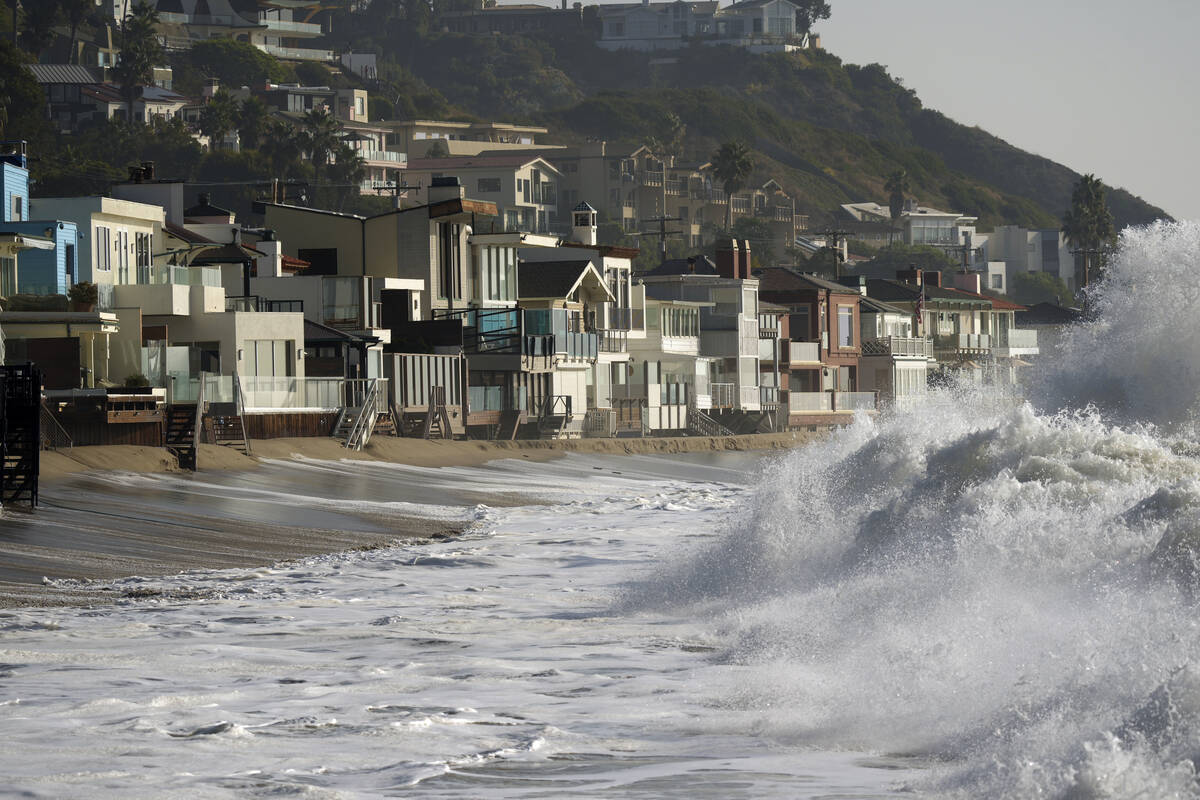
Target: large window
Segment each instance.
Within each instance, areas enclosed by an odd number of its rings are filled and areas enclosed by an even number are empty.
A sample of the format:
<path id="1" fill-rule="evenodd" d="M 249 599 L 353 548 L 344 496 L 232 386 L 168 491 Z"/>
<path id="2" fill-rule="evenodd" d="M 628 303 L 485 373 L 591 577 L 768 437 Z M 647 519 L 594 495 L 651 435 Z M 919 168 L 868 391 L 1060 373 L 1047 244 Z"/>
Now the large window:
<path id="1" fill-rule="evenodd" d="M 499 193 L 501 190 L 501 178 L 479 178 L 477 182 L 477 189 L 479 193 Z"/>
<path id="2" fill-rule="evenodd" d="M 362 278 L 350 276 L 348 277 L 327 277 L 322 280 L 322 322 L 333 327 L 357 329 L 368 327 L 362 319 Z"/>
<path id="3" fill-rule="evenodd" d="M 17 274 L 16 259 L 9 257 L 0 257 L 0 296 L 8 297 L 16 293 L 17 289 Z"/>
<path id="4" fill-rule="evenodd" d="M 137 279 L 139 283 L 148 283 L 150 279 L 150 271 L 152 256 L 152 235 L 148 233 L 135 233 L 135 264 L 137 268 Z"/>
<path id="5" fill-rule="evenodd" d="M 699 313 L 696 308 L 663 306 L 662 311 L 662 335 L 677 337 L 699 337 Z"/>
<path id="6" fill-rule="evenodd" d="M 837 321 L 838 325 L 837 336 L 838 348 L 851 348 L 854 346 L 853 327 L 853 307 L 849 306 L 837 306 Z"/>
<path id="7" fill-rule="evenodd" d="M 515 301 L 517 285 L 516 275 L 517 265 L 516 249 L 511 247 L 485 246 L 480 248 L 480 277 L 484 299 L 496 301 Z"/>
<path id="8" fill-rule="evenodd" d="M 446 299 L 458 299 L 463 297 L 462 284 L 462 271 L 460 267 L 459 225 L 451 223 L 439 223 L 438 228 L 439 284 L 438 288 L 440 297 Z"/>
<path id="9" fill-rule="evenodd" d="M 245 375 L 249 376 L 268 377 L 291 377 L 294 373 L 294 340 L 244 340 Z"/>

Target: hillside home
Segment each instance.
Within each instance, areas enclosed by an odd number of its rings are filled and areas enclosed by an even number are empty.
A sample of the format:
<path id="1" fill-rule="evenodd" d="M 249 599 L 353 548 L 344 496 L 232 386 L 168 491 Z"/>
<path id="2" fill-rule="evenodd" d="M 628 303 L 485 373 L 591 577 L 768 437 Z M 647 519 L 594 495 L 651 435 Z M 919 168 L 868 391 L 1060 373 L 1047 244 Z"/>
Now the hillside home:
<path id="1" fill-rule="evenodd" d="M 216 38 L 226 38 L 248 43 L 277 58 L 293 61 L 333 62 L 333 51 L 305 47 L 309 40 L 323 36 L 322 26 L 307 20 L 312 3 L 291 3 L 263 2 L 253 19 L 239 14 L 227 0 L 149 0 L 158 12 L 159 22 L 158 30 L 165 48 L 169 51 L 188 50 L 195 42 Z M 127 0 L 111 0 L 116 5 Z"/>
<path id="2" fill-rule="evenodd" d="M 1060 229 L 1042 230 L 1032 230 L 1014 226 L 996 226 L 982 243 L 985 258 L 990 262 L 1003 262 L 1006 278 L 1009 283 L 1016 274 L 1027 272 L 1046 272 L 1060 278 L 1073 292 L 1080 284 L 1073 247 L 1067 242 L 1065 234 Z M 1070 298 L 1063 298 L 1064 303 Z"/>
<path id="3" fill-rule="evenodd" d="M 408 202 L 424 205 L 435 179 L 456 177 L 471 195 L 496 205 L 498 221 L 503 230 L 548 233 L 559 226 L 559 185 L 563 174 L 543 158 L 529 155 L 487 155 L 475 157 L 435 158 L 416 158 L 409 161 L 402 177 L 409 185 L 420 187 L 409 191 Z"/>
<path id="4" fill-rule="evenodd" d="M 426 120 L 391 120 L 378 123 L 389 129 L 388 149 L 407 154 L 413 159 L 430 157 L 430 148 L 439 141 L 449 156 L 477 156 L 485 152 L 494 153 L 507 150 L 559 149 L 559 146 L 538 143 L 537 138 L 549 132 L 547 128 L 496 122 L 461 122 Z"/>
<path id="5" fill-rule="evenodd" d="M 717 2 L 651 2 L 644 0 L 641 4 L 627 3 L 599 6 L 601 23 L 600 47 L 609 50 L 631 49 L 643 51 L 675 50 L 694 43 L 743 47 L 753 52 L 788 52 L 809 47 L 812 43 L 798 6 L 788 0 L 744 0 L 721 9 Z"/>
<path id="6" fill-rule="evenodd" d="M 893 226 L 890 207 L 873 202 L 842 204 L 841 209 L 846 218 L 837 224 L 848 228 L 854 237 L 876 246 L 884 246 L 896 240 L 908 245 L 926 245 L 945 250 L 954 262 L 974 268 L 978 257 L 977 248 L 976 217 L 919 205 L 916 200 L 908 199 L 899 218 Z"/>
<path id="7" fill-rule="evenodd" d="M 78 232 L 74 221 L 49 217 L 31 206 L 27 148 L 24 141 L 0 142 L 0 230 L 9 235 L 3 262 L 4 277 L 1 295 L 8 296 L 18 293 L 44 295 L 65 294 L 77 275 Z"/>
<path id="8" fill-rule="evenodd" d="M 438 23 L 450 32 L 475 35 L 514 34 L 537 32 L 559 35 L 569 35 L 584 32 L 599 36 L 599 25 L 594 6 L 587 8 L 580 2 L 574 2 L 570 8 L 564 3 L 562 8 L 533 4 L 494 5 L 489 7 L 480 3 L 471 9 L 441 14 Z"/>
<path id="9" fill-rule="evenodd" d="M 860 390 L 876 393 L 880 407 L 907 409 L 919 405 L 927 391 L 929 370 L 936 366 L 932 338 L 915 336 L 913 315 L 910 311 L 864 296 L 860 308 L 862 343 L 862 356 L 860 360 Z M 865 294 L 867 281 L 862 280 L 860 285 Z"/>

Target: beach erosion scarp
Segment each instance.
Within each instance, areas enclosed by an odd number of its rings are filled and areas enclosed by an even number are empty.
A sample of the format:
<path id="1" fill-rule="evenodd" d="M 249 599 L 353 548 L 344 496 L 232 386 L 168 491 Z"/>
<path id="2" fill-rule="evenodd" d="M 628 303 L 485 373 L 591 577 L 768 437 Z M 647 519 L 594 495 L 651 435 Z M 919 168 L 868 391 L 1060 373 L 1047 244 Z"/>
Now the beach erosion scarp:
<path id="1" fill-rule="evenodd" d="M 724 437 L 487 441 L 457 441 L 375 437 L 363 451 L 348 450 L 332 439 L 292 438 L 251 441 L 251 456 L 226 446 L 200 445 L 198 473 L 183 472 L 165 448 L 120 445 L 84 447 L 42 453 L 42 505 L 37 512 L 0 511 L 0 606 L 85 605 L 121 600 L 130 589 L 108 584 L 132 576 L 159 576 L 194 570 L 261 567 L 306 557 L 383 546 L 402 539 L 432 539 L 458 535 L 470 522 L 469 513 L 477 504 L 498 505 L 521 503 L 520 494 L 501 497 L 477 492 L 467 480 L 452 491 L 421 485 L 422 470 L 457 467 L 478 467 L 500 459 L 547 461 L 572 453 L 601 456 L 697 454 L 790 449 L 826 435 L 817 431 Z M 394 489 L 376 492 L 370 481 L 353 477 L 356 468 L 373 468 L 371 463 L 414 468 L 401 496 Z M 305 488 L 295 469 L 311 471 L 331 498 L 314 510 L 306 505 Z M 463 513 L 449 516 L 430 510 L 457 506 Z M 295 503 L 275 502 L 277 496 L 297 498 Z"/>

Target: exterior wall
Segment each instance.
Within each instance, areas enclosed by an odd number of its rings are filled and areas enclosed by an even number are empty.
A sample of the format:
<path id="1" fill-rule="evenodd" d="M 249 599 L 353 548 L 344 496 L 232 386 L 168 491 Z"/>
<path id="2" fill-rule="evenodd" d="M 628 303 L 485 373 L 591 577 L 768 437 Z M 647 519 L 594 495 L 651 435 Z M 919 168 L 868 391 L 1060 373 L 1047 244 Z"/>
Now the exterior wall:
<path id="1" fill-rule="evenodd" d="M 145 183 L 120 183 L 112 185 L 110 192 L 114 198 L 161 207 L 165 210 L 165 221 L 182 226 L 184 219 L 184 211 L 186 207 L 184 197 L 184 184 L 180 182 L 147 182 Z"/>
<path id="2" fill-rule="evenodd" d="M 79 249 L 77 229 L 73 222 L 39 220 L 22 223 L 6 223 L 5 228 L 9 231 L 37 236 L 45 236 L 45 231 L 50 227 L 55 245 L 53 250 L 26 249 L 19 256 L 18 292 L 41 295 L 65 294 L 72 282 L 68 276 L 78 276 L 78 253 Z M 68 245 L 74 245 L 68 260 Z"/>
<path id="3" fill-rule="evenodd" d="M 155 241 L 161 244 L 164 212 L 161 207 L 146 204 L 103 197 L 79 197 L 75 198 L 40 198 L 34 201 L 33 212 L 40 217 L 71 221 L 77 226 L 79 246 L 77 250 L 78 268 L 77 280 L 90 281 L 99 285 L 137 282 L 137 267 L 134 249 L 137 233 L 148 234 L 151 238 L 151 254 L 155 249 Z M 95 239 L 98 226 L 109 230 L 107 270 L 96 247 Z"/>
<path id="4" fill-rule="evenodd" d="M 145 316 L 144 325 L 167 325 L 170 345 L 189 344 L 197 342 L 219 342 L 221 374 L 231 375 L 235 368 L 245 377 L 245 355 L 245 340 L 287 340 L 293 343 L 292 356 L 293 360 L 292 373 L 294 377 L 304 378 L 304 361 L 296 356 L 304 349 L 303 315 L 299 313 L 224 312 L 183 317 Z M 239 350 L 244 354 L 238 358 Z"/>
<path id="5" fill-rule="evenodd" d="M 275 231 L 278 239 L 283 242 L 284 252 L 289 256 L 301 258 L 299 251 L 306 249 L 332 249 L 336 250 L 337 274 L 362 274 L 363 244 L 363 224 L 361 218 L 291 209 L 268 205 L 266 209 L 264 226 Z"/>
<path id="6" fill-rule="evenodd" d="M 4 203 L 0 211 L 0 220 L 6 223 L 17 221 L 13 215 L 13 207 L 14 198 L 19 198 L 23 220 L 31 219 L 29 205 L 29 174 L 28 170 L 6 162 L 0 162 L 0 199 Z"/>
<path id="7" fill-rule="evenodd" d="M 142 309 L 138 307 L 119 307 L 113 310 L 118 319 L 119 331 L 109 336 L 109 372 L 117 383 L 123 383 L 127 377 L 140 374 L 142 370 L 141 356 L 142 348 Z"/>

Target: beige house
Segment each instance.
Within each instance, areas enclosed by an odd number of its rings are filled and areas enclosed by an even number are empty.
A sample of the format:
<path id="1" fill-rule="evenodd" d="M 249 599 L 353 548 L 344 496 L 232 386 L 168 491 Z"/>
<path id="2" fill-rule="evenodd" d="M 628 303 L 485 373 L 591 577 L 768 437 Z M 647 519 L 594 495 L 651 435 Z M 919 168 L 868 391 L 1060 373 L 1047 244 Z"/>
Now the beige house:
<path id="1" fill-rule="evenodd" d="M 407 154 L 413 158 L 426 158 L 436 142 L 440 142 L 450 156 L 476 156 L 482 153 L 509 150 L 555 149 L 559 146 L 538 143 L 537 138 L 549 132 L 545 127 L 519 125 L 497 122 L 462 122 L 418 120 L 380 122 L 390 130 L 388 149 Z"/>
<path id="2" fill-rule="evenodd" d="M 477 157 L 445 158 L 420 158 L 410 160 L 403 175 L 408 185 L 420 187 L 409 191 L 407 201 L 422 205 L 427 203 L 428 191 L 435 179 L 457 178 L 471 196 L 495 204 L 498 211 L 497 227 L 501 230 L 549 233 L 560 225 L 559 185 L 564 175 L 541 156 L 491 154 Z"/>

